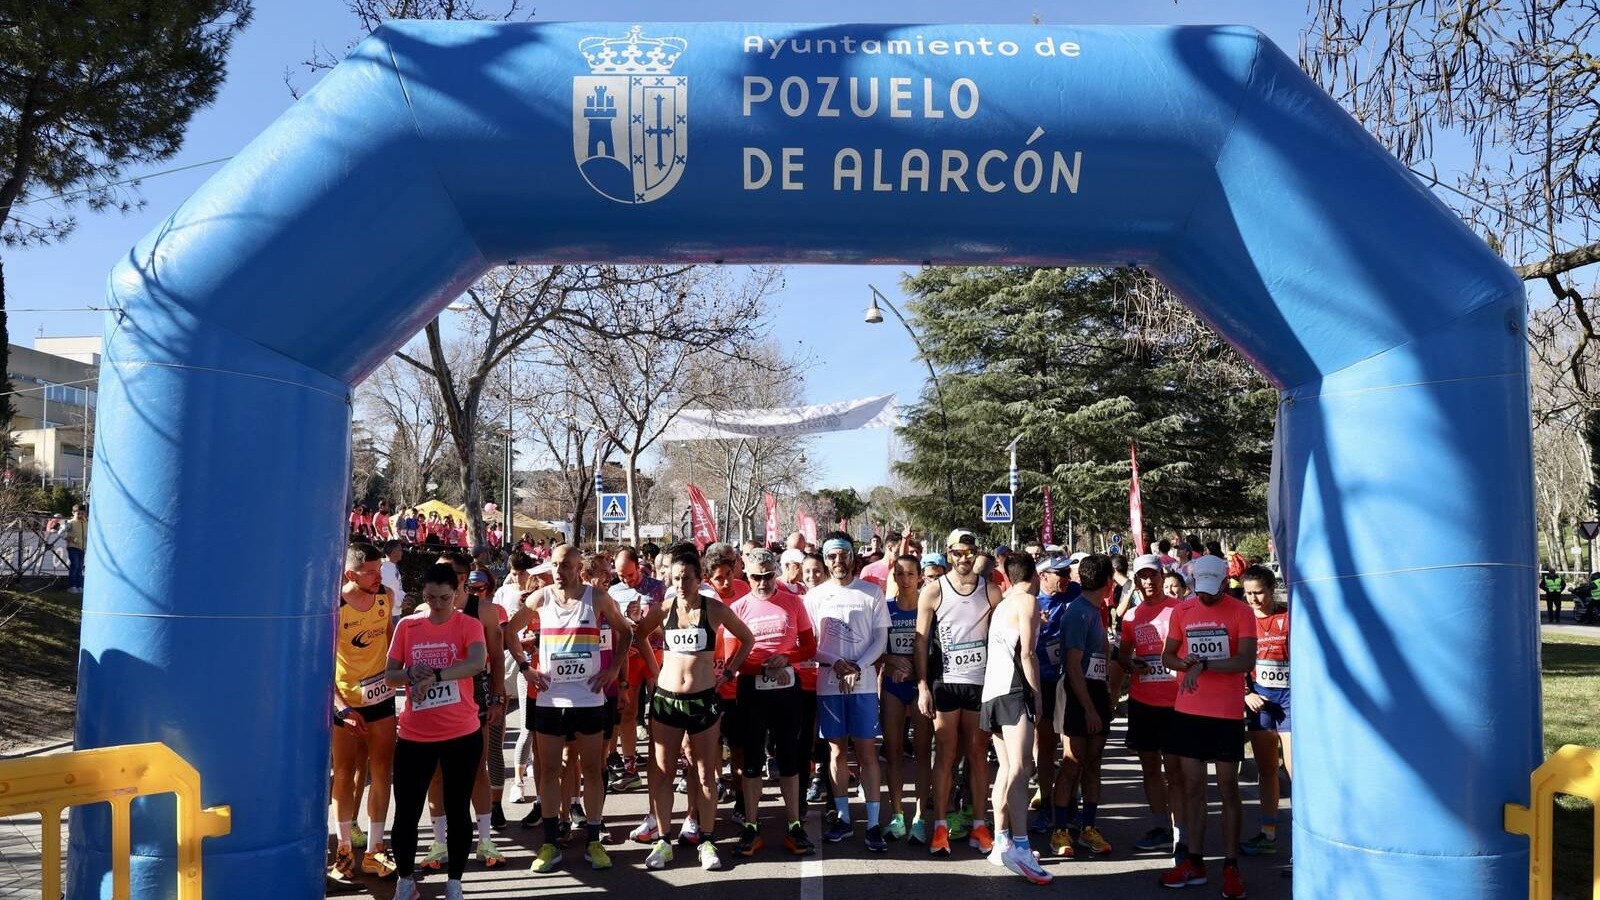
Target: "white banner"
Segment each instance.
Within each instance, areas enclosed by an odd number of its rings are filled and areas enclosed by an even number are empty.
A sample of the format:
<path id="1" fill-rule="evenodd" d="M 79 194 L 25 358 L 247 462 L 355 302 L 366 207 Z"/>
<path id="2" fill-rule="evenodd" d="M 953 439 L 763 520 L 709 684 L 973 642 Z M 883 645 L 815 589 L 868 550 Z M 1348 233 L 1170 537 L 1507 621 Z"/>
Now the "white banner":
<path id="1" fill-rule="evenodd" d="M 783 437 L 881 427 L 892 427 L 899 424 L 894 394 L 828 404 L 768 409 L 727 410 L 685 409 L 675 418 L 662 437 L 670 441 L 732 439 L 764 437 Z"/>

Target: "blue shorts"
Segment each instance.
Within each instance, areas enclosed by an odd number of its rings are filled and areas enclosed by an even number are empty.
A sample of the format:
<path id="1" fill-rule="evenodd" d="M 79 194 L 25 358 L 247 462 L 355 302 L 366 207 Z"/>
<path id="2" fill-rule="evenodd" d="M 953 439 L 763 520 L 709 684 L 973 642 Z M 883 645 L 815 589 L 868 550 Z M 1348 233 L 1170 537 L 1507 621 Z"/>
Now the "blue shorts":
<path id="1" fill-rule="evenodd" d="M 880 678 L 881 693 L 894 696 L 905 706 L 914 708 L 917 698 L 917 682 L 914 677 L 904 682 L 896 682 L 886 673 Z"/>
<path id="2" fill-rule="evenodd" d="M 1290 689 L 1264 688 L 1257 686 L 1253 692 L 1281 708 L 1282 716 L 1281 721 L 1274 715 L 1271 707 L 1264 707 L 1255 713 L 1246 709 L 1246 723 L 1248 731 L 1270 731 L 1282 733 L 1291 733 L 1291 720 Z"/>
<path id="3" fill-rule="evenodd" d="M 881 726 L 877 694 L 858 693 L 846 695 L 826 695 L 818 697 L 818 734 L 823 740 L 834 741 L 849 738 L 865 740 L 877 740 L 881 738 Z"/>

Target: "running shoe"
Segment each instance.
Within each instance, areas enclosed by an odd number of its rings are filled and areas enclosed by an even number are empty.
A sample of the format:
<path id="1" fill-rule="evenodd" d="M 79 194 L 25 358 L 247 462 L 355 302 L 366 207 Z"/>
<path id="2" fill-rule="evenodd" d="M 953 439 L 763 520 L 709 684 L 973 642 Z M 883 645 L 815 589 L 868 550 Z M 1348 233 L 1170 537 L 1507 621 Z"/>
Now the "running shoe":
<path id="1" fill-rule="evenodd" d="M 1032 851 L 1014 845 L 1003 857 L 1002 863 L 1008 870 L 1025 878 L 1034 884 L 1045 885 L 1052 883 L 1053 876 L 1042 867 Z"/>
<path id="2" fill-rule="evenodd" d="M 1172 833 L 1170 829 L 1163 827 L 1155 827 L 1146 832 L 1147 833 L 1133 844 L 1135 850 L 1147 852 L 1157 851 L 1166 852 L 1172 850 Z"/>
<path id="3" fill-rule="evenodd" d="M 951 840 L 961 840 L 969 835 L 971 823 L 971 814 L 969 809 L 960 809 L 948 816 L 947 821 L 950 831 Z"/>
<path id="4" fill-rule="evenodd" d="M 929 826 L 926 820 L 919 818 L 915 818 L 910 827 L 907 837 L 908 843 L 915 845 L 926 845 L 929 840 Z"/>
<path id="5" fill-rule="evenodd" d="M 883 828 L 885 839 L 898 841 L 905 838 L 907 833 L 906 829 L 904 813 L 897 813 L 891 819 L 888 825 Z"/>
<path id="6" fill-rule="evenodd" d="M 503 828 L 507 825 L 507 820 L 501 802 L 496 801 L 492 803 L 491 812 L 491 827 L 498 830 Z"/>
<path id="7" fill-rule="evenodd" d="M 950 831 L 948 825 L 935 824 L 929 844 L 930 854 L 935 855 L 946 856 L 950 855 Z"/>
<path id="8" fill-rule="evenodd" d="M 629 833 L 629 839 L 637 843 L 646 844 L 654 844 L 660 837 L 660 832 L 654 814 L 647 814 L 644 820 Z"/>
<path id="9" fill-rule="evenodd" d="M 719 804 L 738 802 L 740 797 L 739 791 L 735 790 L 732 784 L 726 781 L 719 780 L 718 785 L 718 794 L 717 803 Z"/>
<path id="10" fill-rule="evenodd" d="M 446 881 L 445 894 L 445 900 L 465 900 L 464 891 L 463 887 L 460 881 L 455 879 L 451 879 Z"/>
<path id="11" fill-rule="evenodd" d="M 730 822 L 737 828 L 742 828 L 746 823 L 746 818 L 744 812 L 737 808 L 730 812 L 729 818 Z"/>
<path id="12" fill-rule="evenodd" d="M 448 845 L 442 842 L 434 841 L 430 845 L 428 852 L 418 865 L 418 867 L 435 871 L 441 869 L 448 860 Z"/>
<path id="13" fill-rule="evenodd" d="M 785 849 L 795 856 L 809 856 L 815 854 L 815 846 L 809 838 L 803 824 L 797 822 L 791 826 L 785 837 L 784 843 Z"/>
<path id="14" fill-rule="evenodd" d="M 587 817 L 581 802 L 574 800 L 569 807 L 569 814 L 572 825 L 576 827 L 582 827 L 587 824 Z"/>
<path id="15" fill-rule="evenodd" d="M 1248 856 L 1271 855 L 1276 854 L 1276 843 L 1275 838 L 1269 837 L 1263 832 L 1239 844 L 1241 853 Z"/>
<path id="16" fill-rule="evenodd" d="M 565 846 L 568 842 L 571 836 L 573 829 L 573 821 L 564 819 L 558 821 L 556 844 L 560 846 Z"/>
<path id="17" fill-rule="evenodd" d="M 827 792 L 825 783 L 820 773 L 812 776 L 805 797 L 807 803 L 819 804 L 825 802 Z"/>
<path id="18" fill-rule="evenodd" d="M 480 840 L 476 848 L 477 859 L 486 868 L 492 868 L 505 864 L 505 858 L 494 846 L 490 840 Z"/>
<path id="19" fill-rule="evenodd" d="M 542 820 L 542 811 L 540 802 L 535 798 L 532 808 L 520 821 L 520 826 L 525 829 L 529 829 L 540 826 Z"/>
<path id="20" fill-rule="evenodd" d="M 612 791 L 619 793 L 642 787 L 643 781 L 634 767 L 628 767 L 612 779 L 609 785 Z"/>
<path id="21" fill-rule="evenodd" d="M 1042 789 L 1036 788 L 1029 802 L 1029 811 L 1038 811 L 1044 808 L 1043 801 Z"/>
<path id="22" fill-rule="evenodd" d="M 1044 834 L 1050 832 L 1053 826 L 1053 815 L 1050 809 L 1040 809 L 1028 824 L 1028 831 L 1032 834 Z"/>
<path id="23" fill-rule="evenodd" d="M 420 896 L 420 892 L 416 881 L 411 878 L 402 878 L 397 880 L 396 889 L 393 896 L 395 900 L 419 900 Z"/>
<path id="24" fill-rule="evenodd" d="M 740 836 L 733 849 L 735 855 L 745 857 L 752 857 L 764 847 L 764 842 L 759 833 L 757 825 L 753 823 L 747 823 L 742 827 Z"/>
<path id="25" fill-rule="evenodd" d="M 536 802 L 536 798 L 529 796 L 526 792 L 526 783 L 518 781 L 514 785 L 515 794 L 512 802 L 522 804 L 532 802 Z"/>
<path id="26" fill-rule="evenodd" d="M 1203 865 L 1198 865 L 1185 858 L 1161 876 L 1160 883 L 1163 887 L 1178 888 L 1195 885 L 1202 885 L 1207 883 L 1207 875 Z"/>
<path id="27" fill-rule="evenodd" d="M 1005 866 L 1004 858 L 1011 850 L 1015 844 L 1002 832 L 996 836 L 991 849 L 986 855 L 986 859 L 993 865 L 1001 867 Z"/>
<path id="28" fill-rule="evenodd" d="M 1075 857 L 1073 836 L 1069 830 L 1064 828 L 1056 828 L 1051 831 L 1049 845 L 1054 856 L 1070 859 Z"/>
<path id="29" fill-rule="evenodd" d="M 659 870 L 663 869 L 672 862 L 674 855 L 673 847 L 668 841 L 661 839 L 655 842 L 645 861 L 646 868 L 652 870 Z"/>
<path id="30" fill-rule="evenodd" d="M 336 850 L 331 869 L 342 880 L 347 880 L 352 876 L 356 864 L 352 848 L 347 846 L 340 846 Z"/>
<path id="31" fill-rule="evenodd" d="M 594 870 L 610 869 L 612 865 L 612 860 L 601 841 L 592 841 L 587 844 L 584 856 Z"/>
<path id="32" fill-rule="evenodd" d="M 693 820 L 686 820 L 678 835 L 676 842 L 680 847 L 691 848 L 696 847 L 702 843 L 702 834 Z M 690 828 L 690 824 L 696 827 Z"/>
<path id="33" fill-rule="evenodd" d="M 376 876 L 382 880 L 396 875 L 396 866 L 391 855 L 386 848 L 381 847 L 364 853 L 361 869 L 363 873 Z"/>
<path id="34" fill-rule="evenodd" d="M 887 853 L 888 847 L 883 835 L 882 830 L 879 826 L 872 826 L 867 829 L 865 835 L 865 844 L 867 851 L 875 853 Z"/>
<path id="35" fill-rule="evenodd" d="M 1246 897 L 1246 891 L 1242 875 L 1236 865 L 1225 865 L 1223 871 L 1223 883 L 1222 896 L 1228 900 L 1241 900 Z"/>
<path id="36" fill-rule="evenodd" d="M 539 848 L 530 870 L 536 874 L 545 874 L 553 872 L 559 867 L 561 860 L 561 853 L 558 847 L 551 843 L 545 843 Z"/>
<path id="37" fill-rule="evenodd" d="M 714 842 L 708 840 L 701 843 L 698 849 L 699 860 L 701 868 L 705 871 L 718 871 L 722 869 L 722 863 Z"/>
<path id="38" fill-rule="evenodd" d="M 1112 847 L 1105 839 L 1095 826 L 1085 826 L 1080 832 L 1077 839 L 1078 845 L 1097 855 L 1105 855 L 1112 852 Z"/>
<path id="39" fill-rule="evenodd" d="M 362 830 L 357 823 L 352 822 L 351 829 L 351 837 L 350 844 L 353 849 L 366 849 L 368 842 L 368 835 Z"/>
<path id="40" fill-rule="evenodd" d="M 853 836 L 853 823 L 845 820 L 841 819 L 835 821 L 824 835 L 824 841 L 828 843 L 840 843 Z"/>
<path id="41" fill-rule="evenodd" d="M 994 849 L 994 837 L 987 824 L 974 826 L 969 833 L 968 841 L 969 847 L 979 850 L 982 854 L 987 854 Z"/>
<path id="42" fill-rule="evenodd" d="M 676 794 L 685 795 L 687 794 L 687 779 L 679 775 L 674 782 L 674 790 Z"/>

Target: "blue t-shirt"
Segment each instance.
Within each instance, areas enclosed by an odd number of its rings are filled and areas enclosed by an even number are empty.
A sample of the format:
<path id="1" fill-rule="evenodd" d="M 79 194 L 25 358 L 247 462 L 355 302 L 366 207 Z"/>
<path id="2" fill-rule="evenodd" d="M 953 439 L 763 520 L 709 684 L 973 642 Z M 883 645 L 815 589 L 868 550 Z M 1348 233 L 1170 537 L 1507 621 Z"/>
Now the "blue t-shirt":
<path id="1" fill-rule="evenodd" d="M 1041 621 L 1036 644 L 1036 649 L 1041 680 L 1052 681 L 1060 679 L 1065 652 L 1060 640 L 1062 623 L 1068 603 L 1082 592 L 1076 583 L 1068 582 L 1066 590 L 1058 594 L 1039 593 L 1039 602 Z"/>
<path id="2" fill-rule="evenodd" d="M 1107 660 L 1106 631 L 1099 607 L 1081 594 L 1069 603 L 1064 611 L 1060 636 L 1063 666 L 1067 658 L 1067 650 L 1076 649 L 1083 651 L 1082 663 L 1085 676 L 1091 679 L 1105 681 Z"/>

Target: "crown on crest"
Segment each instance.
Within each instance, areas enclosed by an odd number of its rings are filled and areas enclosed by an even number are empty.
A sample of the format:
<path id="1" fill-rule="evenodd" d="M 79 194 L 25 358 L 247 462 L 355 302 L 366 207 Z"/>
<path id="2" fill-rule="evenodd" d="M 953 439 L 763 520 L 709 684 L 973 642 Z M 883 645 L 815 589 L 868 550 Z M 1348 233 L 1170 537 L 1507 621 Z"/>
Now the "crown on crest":
<path id="1" fill-rule="evenodd" d="M 667 74 L 687 46 L 687 41 L 678 37 L 644 37 L 640 26 L 635 25 L 625 37 L 590 36 L 580 41 L 578 46 L 588 63 L 593 74 Z"/>

